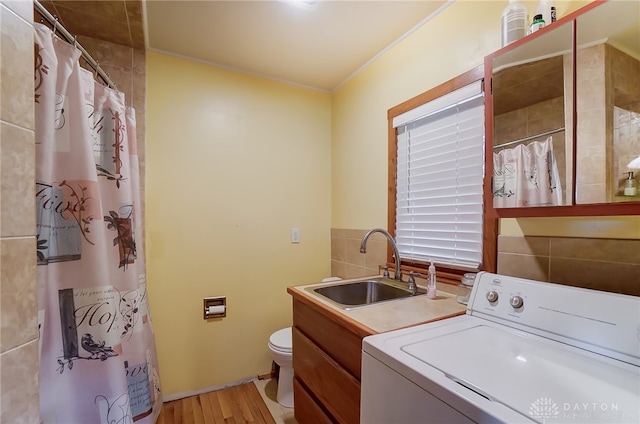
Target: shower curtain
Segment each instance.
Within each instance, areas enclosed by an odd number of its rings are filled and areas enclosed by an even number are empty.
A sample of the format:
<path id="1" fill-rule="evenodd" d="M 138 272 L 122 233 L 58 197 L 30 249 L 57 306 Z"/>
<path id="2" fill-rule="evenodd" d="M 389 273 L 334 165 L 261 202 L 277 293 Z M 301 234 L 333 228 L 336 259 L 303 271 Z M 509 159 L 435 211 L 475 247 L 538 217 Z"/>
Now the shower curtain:
<path id="1" fill-rule="evenodd" d="M 520 144 L 513 148 L 503 150 L 493 154 L 494 173 L 493 178 L 493 193 L 494 207 L 503 207 L 549 206 L 562 204 L 562 192 L 557 165 L 553 152 L 552 136 L 543 141 L 535 141 L 527 145 Z"/>
<path id="2" fill-rule="evenodd" d="M 154 337 L 147 300 L 144 255 L 142 251 L 142 223 L 134 109 L 125 106 L 124 94 L 95 83 L 92 73 L 79 67 L 79 50 L 55 36 L 45 25 L 35 23 L 35 104 L 38 316 L 40 339 L 40 410 L 42 423 L 153 423 L 161 408 L 161 397 Z"/>

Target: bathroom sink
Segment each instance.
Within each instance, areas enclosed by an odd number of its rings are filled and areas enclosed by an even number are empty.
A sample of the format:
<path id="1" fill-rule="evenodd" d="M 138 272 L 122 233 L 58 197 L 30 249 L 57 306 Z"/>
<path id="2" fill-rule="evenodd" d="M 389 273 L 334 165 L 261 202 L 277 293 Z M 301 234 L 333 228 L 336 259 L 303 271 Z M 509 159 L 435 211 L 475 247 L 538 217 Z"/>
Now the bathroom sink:
<path id="1" fill-rule="evenodd" d="M 364 280 L 344 283 L 338 283 L 316 287 L 310 287 L 305 289 L 311 293 L 322 297 L 341 308 L 346 309 L 362 306 L 414 296 L 412 292 L 407 289 L 402 287 L 393 280 L 382 278 L 373 278 Z M 418 288 L 417 295 L 425 293 L 423 289 Z"/>

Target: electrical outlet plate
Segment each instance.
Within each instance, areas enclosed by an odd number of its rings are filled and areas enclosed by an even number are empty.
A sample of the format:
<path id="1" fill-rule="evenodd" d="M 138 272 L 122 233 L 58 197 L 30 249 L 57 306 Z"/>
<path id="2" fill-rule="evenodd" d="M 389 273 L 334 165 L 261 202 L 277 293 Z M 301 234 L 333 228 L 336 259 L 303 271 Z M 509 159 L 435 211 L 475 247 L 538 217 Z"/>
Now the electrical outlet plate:
<path id="1" fill-rule="evenodd" d="M 291 233 L 291 243 L 300 243 L 300 229 L 298 228 L 292 228 Z"/>

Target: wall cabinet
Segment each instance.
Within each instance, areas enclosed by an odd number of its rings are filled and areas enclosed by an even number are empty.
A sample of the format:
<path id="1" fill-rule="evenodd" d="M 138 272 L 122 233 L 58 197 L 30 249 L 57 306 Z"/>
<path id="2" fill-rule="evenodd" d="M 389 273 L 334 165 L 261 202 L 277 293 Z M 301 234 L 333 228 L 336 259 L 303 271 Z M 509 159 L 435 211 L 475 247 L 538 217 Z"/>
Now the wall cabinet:
<path id="1" fill-rule="evenodd" d="M 359 423 L 360 414 L 361 345 L 364 337 L 371 334 L 338 319 L 312 303 L 293 297 L 293 357 L 294 379 L 294 408 L 296 420 L 301 423 Z"/>
<path id="2" fill-rule="evenodd" d="M 490 212 L 500 217 L 640 214 L 640 189 L 637 196 L 624 196 L 624 184 L 629 172 L 634 172 L 635 184 L 640 184 L 640 85 L 640 2 L 596 1 L 542 29 L 497 51 L 485 58 L 486 126 L 486 169 L 490 170 L 485 177 L 485 195 L 491 205 Z"/>

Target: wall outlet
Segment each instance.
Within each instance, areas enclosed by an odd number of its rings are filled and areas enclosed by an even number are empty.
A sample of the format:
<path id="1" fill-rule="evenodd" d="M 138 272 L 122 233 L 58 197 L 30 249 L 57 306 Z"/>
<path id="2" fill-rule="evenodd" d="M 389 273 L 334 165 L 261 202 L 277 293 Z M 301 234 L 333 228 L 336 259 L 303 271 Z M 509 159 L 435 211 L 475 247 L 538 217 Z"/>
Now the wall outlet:
<path id="1" fill-rule="evenodd" d="M 300 243 L 300 229 L 298 228 L 292 228 L 291 231 L 291 243 Z"/>

